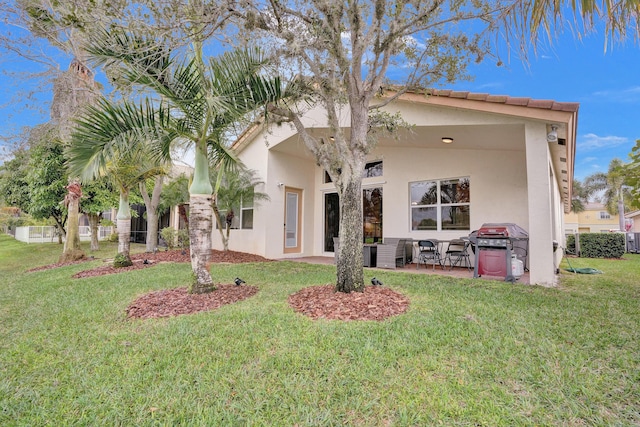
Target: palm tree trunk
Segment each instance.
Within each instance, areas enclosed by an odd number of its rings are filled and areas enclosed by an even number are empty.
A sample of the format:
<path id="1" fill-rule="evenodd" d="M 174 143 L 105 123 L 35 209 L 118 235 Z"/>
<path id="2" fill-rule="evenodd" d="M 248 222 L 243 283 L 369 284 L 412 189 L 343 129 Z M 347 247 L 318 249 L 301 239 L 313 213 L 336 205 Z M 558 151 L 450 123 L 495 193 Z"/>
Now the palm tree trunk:
<path id="1" fill-rule="evenodd" d="M 210 292 L 216 289 L 208 269 L 211 258 L 212 211 L 211 204 L 211 195 L 207 195 L 191 194 L 190 199 L 189 222 L 190 252 L 194 281 L 191 288 L 191 293 L 199 294 Z"/>
<path id="2" fill-rule="evenodd" d="M 65 240 L 63 253 L 60 259 L 60 262 L 72 261 L 84 258 L 86 256 L 80 247 L 79 226 L 79 206 L 81 195 L 81 187 L 77 181 L 73 181 L 67 186 L 68 192 L 67 196 L 65 196 L 65 202 L 67 205 L 68 213 L 66 239 Z"/>
<path id="3" fill-rule="evenodd" d="M 130 245 L 131 223 L 131 215 L 129 203 L 129 197 L 128 190 L 121 190 L 120 195 L 119 209 L 117 215 L 118 248 L 118 254 L 114 263 L 114 267 L 125 267 L 133 264 L 130 257 Z"/>
<path id="4" fill-rule="evenodd" d="M 225 252 L 228 251 L 228 244 L 230 236 L 230 225 L 227 224 L 226 227 L 226 235 L 224 239 L 223 240 L 223 248 Z"/>
<path id="5" fill-rule="evenodd" d="M 152 252 L 158 247 L 158 208 L 164 177 L 160 175 L 154 178 L 154 187 L 150 198 L 147 192 L 144 182 L 139 183 L 140 191 L 143 197 L 145 203 L 147 216 L 146 252 Z"/>
<path id="6" fill-rule="evenodd" d="M 621 186 L 618 191 L 618 205 L 619 223 L 620 231 L 622 232 L 626 232 L 625 221 L 625 211 L 623 195 L 623 189 Z"/>
<path id="7" fill-rule="evenodd" d="M 87 214 L 89 220 L 90 232 L 91 237 L 90 250 L 95 251 L 99 250 L 99 238 L 98 234 L 99 230 L 99 223 L 101 214 L 91 213 Z"/>
<path id="8" fill-rule="evenodd" d="M 211 258 L 212 234 L 212 197 L 213 189 L 209 180 L 209 166 L 206 151 L 206 146 L 197 147 L 195 151 L 195 164 L 193 180 L 189 190 L 190 194 L 189 222 L 190 252 L 193 273 L 194 277 L 190 292 L 197 294 L 207 293 L 216 289 L 209 271 L 209 263 Z"/>
<path id="9" fill-rule="evenodd" d="M 228 251 L 228 237 L 229 235 L 227 226 L 227 235 L 225 235 L 225 229 L 224 225 L 221 220 L 220 215 L 219 209 L 216 202 L 212 203 L 213 215 L 216 220 L 217 228 L 219 232 L 223 246 L 224 251 Z"/>
<path id="10" fill-rule="evenodd" d="M 178 211 L 179 217 L 183 220 L 183 224 L 184 222 L 186 228 L 189 228 L 189 220 L 188 216 L 186 212 L 186 206 L 185 204 L 182 204 L 178 205 Z"/>

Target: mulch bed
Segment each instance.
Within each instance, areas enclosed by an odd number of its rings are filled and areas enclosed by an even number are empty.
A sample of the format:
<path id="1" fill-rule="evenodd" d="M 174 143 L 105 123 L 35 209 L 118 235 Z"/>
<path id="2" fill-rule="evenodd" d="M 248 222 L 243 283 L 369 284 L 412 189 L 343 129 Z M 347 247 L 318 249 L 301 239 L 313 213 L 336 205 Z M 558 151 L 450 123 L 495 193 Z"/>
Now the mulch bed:
<path id="1" fill-rule="evenodd" d="M 348 293 L 335 292 L 335 285 L 325 285 L 305 288 L 289 296 L 288 300 L 289 304 L 295 311 L 314 319 L 357 320 L 374 320 L 379 321 L 389 317 L 405 313 L 409 306 L 409 301 L 407 297 L 386 287 L 378 286 L 366 286 L 364 292 L 354 292 Z"/>
<path id="2" fill-rule="evenodd" d="M 383 286 L 366 286 L 364 292 L 353 292 L 348 294 L 335 292 L 335 285 L 325 285 L 305 288 L 289 296 L 289 305 L 297 312 L 314 319 L 357 320 L 373 320 L 377 321 L 406 312 L 409 306 L 409 300 L 401 294 Z M 257 293 L 258 288 L 252 286 L 228 284 L 219 284 L 216 291 L 205 294 L 189 294 L 186 288 L 181 288 L 152 292 L 136 299 L 127 309 L 127 317 L 144 319 L 175 316 L 216 309 L 223 305 L 243 300 Z M 185 263 L 190 262 L 189 250 L 159 251 L 155 253 L 141 253 L 130 255 L 134 265 L 129 267 L 115 268 L 110 264 L 77 273 L 72 277 L 77 278 L 93 277 L 151 267 L 161 262 L 172 262 Z M 211 263 L 240 263 L 273 261 L 260 256 L 241 252 L 212 250 Z M 92 257 L 80 261 L 52 264 L 35 268 L 28 271 L 40 271 L 94 260 Z"/>
<path id="3" fill-rule="evenodd" d="M 96 260 L 93 258 L 86 258 L 72 262 L 56 263 L 37 267 L 27 270 L 27 272 L 32 272 L 43 271 L 55 268 L 64 267 L 64 266 L 73 265 Z"/>
<path id="4" fill-rule="evenodd" d="M 133 260 L 133 265 L 125 267 L 120 267 L 116 268 L 110 263 L 93 269 L 80 271 L 72 276 L 72 278 L 81 278 L 101 276 L 103 275 L 120 273 L 128 271 L 136 270 L 154 266 L 158 261 L 149 261 L 146 265 L 143 260 Z"/>
<path id="5" fill-rule="evenodd" d="M 204 294 L 189 294 L 187 288 L 181 288 L 157 291 L 146 294 L 136 299 L 126 310 L 127 318 L 139 318 L 144 319 L 169 317 L 216 309 L 224 305 L 234 303 L 248 298 L 256 294 L 259 290 L 255 286 L 220 284 L 215 291 Z"/>

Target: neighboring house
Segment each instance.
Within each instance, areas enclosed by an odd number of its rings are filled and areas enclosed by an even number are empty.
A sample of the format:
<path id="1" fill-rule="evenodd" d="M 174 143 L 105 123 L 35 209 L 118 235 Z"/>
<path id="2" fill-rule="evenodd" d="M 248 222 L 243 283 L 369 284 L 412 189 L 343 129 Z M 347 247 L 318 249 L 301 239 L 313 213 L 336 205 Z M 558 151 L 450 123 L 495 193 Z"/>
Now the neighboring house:
<path id="1" fill-rule="evenodd" d="M 516 223 L 529 232 L 529 282 L 553 286 L 562 252 L 553 250 L 554 240 L 564 244 L 564 214 L 570 211 L 578 104 L 462 92 L 436 91 L 430 96 L 407 93 L 384 109 L 392 113 L 399 112 L 414 128 L 402 131 L 397 138 L 381 139 L 370 156 L 363 180 L 365 239 L 374 240 L 384 237 L 449 239 L 467 235 L 487 223 Z M 235 231 L 228 248 L 275 258 L 314 256 L 333 257 L 333 238 L 338 232 L 338 201 L 334 186 L 306 149 L 294 128 L 286 124 L 267 128 L 259 124 L 246 131 L 234 145 L 235 152 L 247 167 L 256 171 L 270 200 L 254 207 L 249 204 L 251 220 Z M 313 134 L 324 137 L 330 143 L 330 136 L 323 110 L 313 109 L 302 118 Z M 343 115 L 345 128 L 349 126 L 349 113 L 345 108 Z M 459 197 L 455 200 L 447 200 L 447 194 L 454 190 Z M 438 193 L 439 198 L 424 197 L 431 191 Z M 214 248 L 222 245 L 214 232 Z M 445 137 L 454 141 L 445 144 Z"/>
<path id="2" fill-rule="evenodd" d="M 625 214 L 625 218 L 627 223 L 630 227 L 629 232 L 636 233 L 640 233 L 640 210 L 636 210 L 636 211 Z"/>
<path id="3" fill-rule="evenodd" d="M 565 215 L 565 234 L 592 233 L 609 232 L 619 230 L 620 226 L 618 213 L 613 215 L 608 212 L 605 205 L 601 203 L 589 203 L 585 205 L 585 210 L 579 213 L 572 212 Z"/>

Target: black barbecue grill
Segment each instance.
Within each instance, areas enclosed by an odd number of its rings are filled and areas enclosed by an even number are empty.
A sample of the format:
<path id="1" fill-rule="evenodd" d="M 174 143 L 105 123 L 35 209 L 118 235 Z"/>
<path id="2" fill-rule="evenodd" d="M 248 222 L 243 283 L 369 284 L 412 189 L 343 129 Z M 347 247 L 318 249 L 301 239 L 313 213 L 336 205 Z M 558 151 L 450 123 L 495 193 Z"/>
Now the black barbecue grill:
<path id="1" fill-rule="evenodd" d="M 505 281 L 515 282 L 526 266 L 528 247 L 528 233 L 516 224 L 510 223 L 486 223 L 469 237 L 475 247 L 475 260 L 474 277 L 489 276 L 500 276 L 505 277 Z M 521 261 L 522 271 L 518 268 Z"/>

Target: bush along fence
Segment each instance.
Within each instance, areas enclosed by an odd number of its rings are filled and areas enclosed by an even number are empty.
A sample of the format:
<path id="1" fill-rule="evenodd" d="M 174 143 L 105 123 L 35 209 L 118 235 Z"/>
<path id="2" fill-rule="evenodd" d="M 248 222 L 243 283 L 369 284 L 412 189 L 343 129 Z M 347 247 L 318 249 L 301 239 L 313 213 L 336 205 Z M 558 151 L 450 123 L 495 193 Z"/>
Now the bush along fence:
<path id="1" fill-rule="evenodd" d="M 567 253 L 574 254 L 582 257 L 591 258 L 621 258 L 626 249 L 626 233 L 582 233 L 580 234 L 567 236 Z"/>

